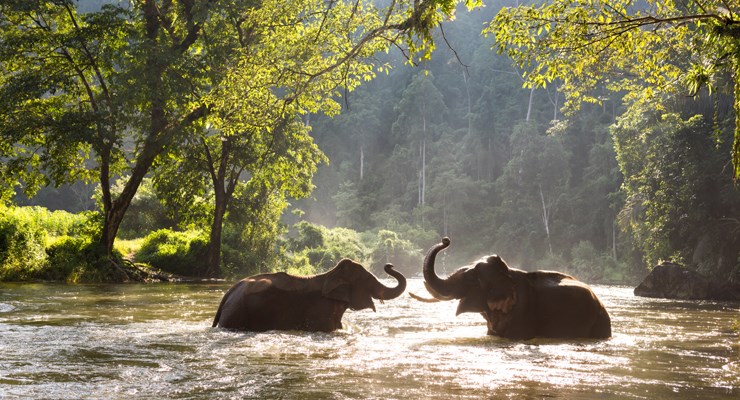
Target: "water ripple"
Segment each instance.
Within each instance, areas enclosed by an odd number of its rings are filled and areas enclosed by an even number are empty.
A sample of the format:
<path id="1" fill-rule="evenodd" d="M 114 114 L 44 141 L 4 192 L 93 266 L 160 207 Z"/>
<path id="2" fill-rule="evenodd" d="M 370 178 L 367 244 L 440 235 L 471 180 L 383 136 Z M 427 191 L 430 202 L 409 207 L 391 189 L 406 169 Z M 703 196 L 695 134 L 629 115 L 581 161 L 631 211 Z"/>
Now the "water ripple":
<path id="1" fill-rule="evenodd" d="M 345 313 L 343 330 L 331 333 L 279 332 L 254 333 L 234 332 L 210 328 L 211 319 L 226 285 L 145 285 L 77 286 L 33 284 L 2 287 L 0 299 L 0 397 L 14 399 L 40 398 L 73 399 L 125 398 L 130 399 L 169 398 L 206 399 L 219 398 L 347 399 L 554 398 L 656 399 L 681 397 L 711 399 L 737 398 L 740 394 L 740 346 L 732 325 L 739 315 L 738 305 L 707 302 L 676 302 L 633 297 L 630 288 L 602 286 L 594 288 L 612 315 L 614 336 L 607 340 L 560 341 L 538 339 L 518 342 L 487 336 L 483 317 L 471 313 L 455 317 L 455 302 L 419 303 L 406 296 L 378 305 L 376 314 L 367 310 Z M 420 280 L 409 280 L 409 289 L 417 293 L 425 291 Z"/>

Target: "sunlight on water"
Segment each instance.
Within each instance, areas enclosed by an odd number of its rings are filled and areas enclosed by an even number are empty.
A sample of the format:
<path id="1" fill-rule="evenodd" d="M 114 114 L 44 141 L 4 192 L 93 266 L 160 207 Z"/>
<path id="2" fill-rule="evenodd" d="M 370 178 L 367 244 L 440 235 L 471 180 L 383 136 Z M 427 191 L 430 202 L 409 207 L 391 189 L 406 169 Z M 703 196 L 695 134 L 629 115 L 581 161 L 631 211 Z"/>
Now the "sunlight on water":
<path id="1" fill-rule="evenodd" d="M 519 343 L 488 336 L 482 316 L 470 314 L 455 317 L 456 302 L 420 303 L 407 296 L 377 305 L 377 311 L 346 312 L 343 322 L 346 328 L 332 334 L 296 332 L 241 333 L 211 328 L 212 318 L 227 284 L 196 285 L 182 284 L 79 286 L 36 284 L 0 285 L 0 398 L 93 398 L 176 398 L 391 399 L 570 398 L 648 399 L 677 398 L 727 399 L 740 397 L 740 343 L 732 325 L 740 317 L 739 304 L 659 300 L 634 297 L 631 288 L 597 286 L 595 290 L 611 314 L 614 334 L 610 340 L 559 341 L 538 339 Z M 409 292 L 426 293 L 420 280 L 409 280 Z"/>

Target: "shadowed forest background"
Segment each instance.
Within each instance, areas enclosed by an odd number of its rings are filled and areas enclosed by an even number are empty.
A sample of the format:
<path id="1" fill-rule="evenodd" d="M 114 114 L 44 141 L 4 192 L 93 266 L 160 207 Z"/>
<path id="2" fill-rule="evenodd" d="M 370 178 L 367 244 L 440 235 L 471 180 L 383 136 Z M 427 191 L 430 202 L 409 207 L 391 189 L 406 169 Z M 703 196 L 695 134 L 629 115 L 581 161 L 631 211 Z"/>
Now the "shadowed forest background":
<path id="1" fill-rule="evenodd" d="M 454 244 L 440 266 L 458 266 L 485 254 L 498 253 L 514 268 L 564 270 L 587 282 L 636 283 L 658 262 L 666 259 L 689 266 L 717 280 L 740 280 L 740 211 L 740 194 L 732 180 L 731 151 L 735 117 L 729 84 L 693 96 L 667 96 L 626 111 L 621 93 L 602 90 L 596 104 L 586 104 L 568 117 L 560 112 L 564 101 L 557 81 L 544 88 L 523 88 L 524 72 L 496 48 L 495 39 L 480 32 L 509 1 L 489 1 L 483 9 L 457 12 L 456 21 L 443 23 L 444 37 L 436 30 L 436 48 L 430 59 L 412 67 L 398 50 L 373 55 L 376 64 L 393 66 L 352 91 L 340 91 L 341 114 L 332 117 L 316 112 L 299 116 L 320 151 L 312 159 L 292 158 L 290 165 L 319 162 L 310 184 L 315 187 L 278 197 L 249 184 L 251 176 L 243 172 L 223 224 L 220 271 L 204 271 L 212 217 L 213 191 L 207 188 L 208 173 L 187 166 L 195 158 L 185 146 L 160 155 L 135 196 L 118 233 L 115 249 L 124 257 L 179 275 L 239 277 L 271 269 L 307 273 L 326 270 L 342 257 L 356 258 L 376 272 L 388 261 L 410 277 L 420 272 L 423 250 L 448 235 Z M 73 214 L 3 206 L 0 228 L 8 250 L 0 276 L 7 280 L 47 278 L 76 281 L 72 265 L 60 276 L 49 272 L 85 245 L 70 238 L 97 234 L 90 227 L 100 209 L 100 188 L 93 182 L 49 183 L 32 196 L 21 193 L 21 181 L 11 202 L 16 206 L 40 206 Z M 81 1 L 79 12 L 97 10 L 103 1 Z M 10 226 L 22 226 L 32 234 L 13 239 Z M 23 272 L 36 262 L 37 274 Z M 310 168 L 287 174 L 313 174 Z"/>

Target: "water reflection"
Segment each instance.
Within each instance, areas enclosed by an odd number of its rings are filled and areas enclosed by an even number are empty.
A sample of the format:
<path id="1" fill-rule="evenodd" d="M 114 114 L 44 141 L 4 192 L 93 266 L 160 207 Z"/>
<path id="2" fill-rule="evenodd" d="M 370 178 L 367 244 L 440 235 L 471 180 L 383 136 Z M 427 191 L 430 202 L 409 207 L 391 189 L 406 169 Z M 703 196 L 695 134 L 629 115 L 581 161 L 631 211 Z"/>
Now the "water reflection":
<path id="1" fill-rule="evenodd" d="M 598 287 L 594 289 L 610 312 L 614 336 L 608 340 L 559 341 L 537 339 L 523 343 L 487 336 L 483 318 L 469 313 L 455 318 L 455 302 L 429 304 L 417 302 L 407 296 L 377 305 L 377 314 L 367 310 L 345 313 L 345 329 L 331 334 L 294 332 L 242 333 L 210 328 L 213 315 L 227 284 L 221 285 L 11 285 L 0 285 L 0 398 L 176 398 L 391 399 L 562 398 L 653 399 L 682 397 L 710 399 L 735 398 L 740 394 L 740 346 L 731 324 L 740 316 L 738 304 L 657 300 L 633 297 L 630 288 Z M 420 280 L 409 280 L 409 291 L 424 293 Z"/>

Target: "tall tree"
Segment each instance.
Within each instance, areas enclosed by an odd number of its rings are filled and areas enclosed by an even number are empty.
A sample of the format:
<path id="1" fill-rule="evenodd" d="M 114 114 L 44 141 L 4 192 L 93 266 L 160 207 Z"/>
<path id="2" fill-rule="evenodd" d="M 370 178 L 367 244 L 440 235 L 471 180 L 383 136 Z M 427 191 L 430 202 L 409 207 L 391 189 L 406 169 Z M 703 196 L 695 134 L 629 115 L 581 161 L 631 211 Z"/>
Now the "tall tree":
<path id="1" fill-rule="evenodd" d="M 513 156 L 502 175 L 497 181 L 496 187 L 502 199 L 499 206 L 496 220 L 503 223 L 498 235 L 501 241 L 515 241 L 519 240 L 519 244 L 509 243 L 508 247 L 517 249 L 520 254 L 528 254 L 522 249 L 528 243 L 532 246 L 531 253 L 535 252 L 534 256 L 554 253 L 553 242 L 563 243 L 562 239 L 556 236 L 555 232 L 560 231 L 553 223 L 567 196 L 570 173 L 568 166 L 568 156 L 559 137 L 539 134 L 531 122 L 523 122 L 515 127 L 511 142 Z"/>
<path id="2" fill-rule="evenodd" d="M 425 204 L 426 188 L 427 144 L 442 134 L 440 126 L 444 121 L 447 108 L 438 89 L 434 86 L 432 74 L 425 70 L 414 75 L 411 83 L 404 91 L 401 99 L 395 108 L 398 116 L 392 127 L 394 133 L 404 137 L 412 143 L 418 146 L 418 202 L 418 206 L 423 208 Z"/>
<path id="3" fill-rule="evenodd" d="M 612 129 L 617 147 L 617 158 L 625 178 L 623 186 L 627 201 L 621 215 L 621 222 L 635 238 L 635 244 L 641 250 L 647 265 L 654 265 L 660 260 L 670 260 L 693 266 L 721 282 L 733 281 L 737 283 L 740 276 L 737 260 L 740 253 L 739 216 L 740 193 L 730 180 L 731 170 L 727 168 L 732 134 L 730 119 L 725 115 L 720 126 L 713 126 L 711 106 L 701 108 L 709 113 L 702 115 L 692 115 L 697 111 L 695 103 L 683 100 L 660 105 L 654 104 L 625 113 Z"/>

